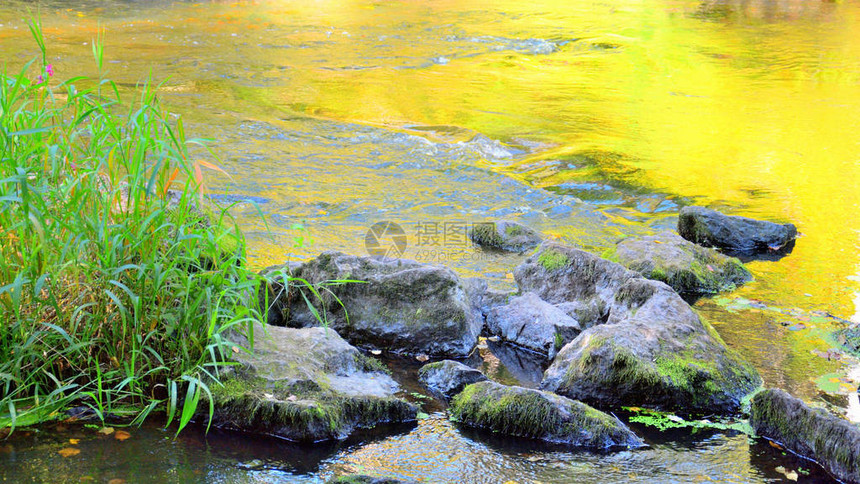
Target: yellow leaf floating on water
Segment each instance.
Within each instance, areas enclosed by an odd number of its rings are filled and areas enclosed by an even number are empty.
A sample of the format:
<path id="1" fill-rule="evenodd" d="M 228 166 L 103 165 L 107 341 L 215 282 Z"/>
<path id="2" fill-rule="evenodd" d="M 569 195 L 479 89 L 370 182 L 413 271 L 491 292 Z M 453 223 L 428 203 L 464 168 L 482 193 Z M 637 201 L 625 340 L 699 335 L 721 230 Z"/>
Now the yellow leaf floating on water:
<path id="1" fill-rule="evenodd" d="M 125 431 L 121 430 L 115 432 L 114 436 L 116 440 L 123 441 L 129 439 L 131 436 L 131 434 Z"/>
<path id="2" fill-rule="evenodd" d="M 75 448 L 71 447 L 67 447 L 60 450 L 57 452 L 63 457 L 69 457 L 74 456 L 80 454 L 80 449 Z"/>
<path id="3" fill-rule="evenodd" d="M 69 443 L 73 445 L 77 445 L 79 443 L 80 439 L 76 439 L 72 438 L 74 439 L 69 439 Z"/>
<path id="4" fill-rule="evenodd" d="M 99 430 L 98 429 L 98 433 L 105 435 L 109 435 L 113 433 L 114 431 L 115 430 L 111 427 L 104 427 Z"/>

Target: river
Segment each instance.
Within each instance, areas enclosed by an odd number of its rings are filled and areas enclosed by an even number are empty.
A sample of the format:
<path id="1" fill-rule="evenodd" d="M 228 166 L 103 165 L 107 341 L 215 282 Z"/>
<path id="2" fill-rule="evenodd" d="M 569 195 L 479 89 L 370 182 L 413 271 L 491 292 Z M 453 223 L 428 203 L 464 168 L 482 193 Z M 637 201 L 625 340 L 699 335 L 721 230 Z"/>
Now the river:
<path id="1" fill-rule="evenodd" d="M 493 287 L 512 288 L 511 270 L 523 258 L 476 252 L 458 236 L 470 224 L 502 217 L 518 220 L 560 240 L 600 253 L 623 237 L 673 228 L 680 206 L 703 204 L 732 214 L 795 223 L 802 234 L 789 256 L 748 262 L 756 279 L 733 293 L 696 301 L 695 308 L 718 330 L 723 339 L 757 367 L 766 382 L 808 400 L 847 407 L 859 381 L 849 373 L 856 360 L 832 357 L 832 331 L 860 318 L 860 33 L 860 2 L 784 0 L 488 1 L 482 0 L 319 1 L 10 1 L 0 4 L 0 54 L 11 69 L 38 55 L 26 25 L 27 12 L 39 9 L 55 76 L 98 75 L 89 46 L 101 28 L 105 33 L 106 74 L 128 92 L 151 74 L 171 111 L 182 115 L 189 136 L 207 138 L 218 159 L 199 153 L 231 175 L 206 172 L 207 190 L 213 198 L 230 204 L 248 238 L 250 263 L 259 268 L 331 249 L 363 254 L 368 227 L 383 220 L 401 225 L 409 238 L 404 257 L 449 265 L 462 275 L 485 277 Z M 125 444 L 92 440 L 92 448 L 69 460 L 54 457 L 66 434 L 38 432 L 0 447 L 0 474 L 11 481 L 68 479 L 236 482 L 310 482 L 348 470 L 463 482 L 770 482 L 811 466 L 742 434 L 719 432 L 648 433 L 649 449 L 604 455 L 532 448 L 459 432 L 437 410 L 411 430 L 311 449 L 216 433 L 205 439 L 193 431 L 173 442 L 157 427 L 146 426 Z M 815 468 L 800 480 L 826 479 Z"/>

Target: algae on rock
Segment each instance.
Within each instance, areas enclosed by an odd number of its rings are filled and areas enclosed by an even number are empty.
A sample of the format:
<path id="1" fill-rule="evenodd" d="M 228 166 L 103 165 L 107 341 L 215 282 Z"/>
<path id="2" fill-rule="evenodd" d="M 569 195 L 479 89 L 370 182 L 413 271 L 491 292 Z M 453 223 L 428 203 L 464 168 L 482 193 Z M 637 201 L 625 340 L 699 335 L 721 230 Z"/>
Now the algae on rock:
<path id="1" fill-rule="evenodd" d="M 216 426 L 270 435 L 297 441 L 315 441 L 347 438 L 355 429 L 372 427 L 380 423 L 397 423 L 415 421 L 417 414 L 417 407 L 393 396 L 400 388 L 383 368 L 381 363 L 348 344 L 333 329 L 317 327 L 297 329 L 280 327 L 267 327 L 257 324 L 254 328 L 254 351 L 250 353 L 240 352 L 233 356 L 240 365 L 224 379 L 223 385 L 211 387 L 214 409 L 213 422 Z M 237 334 L 237 343 L 247 345 L 247 340 Z"/>
<path id="2" fill-rule="evenodd" d="M 615 263 L 580 250 L 553 243 L 544 243 L 538 252 L 514 270 L 514 274 L 521 290 L 534 292 L 543 299 L 558 306 L 570 305 L 576 308 L 592 308 L 594 321 L 580 323 L 588 328 L 561 349 L 544 375 L 540 388 L 597 406 L 646 405 L 683 412 L 706 412 L 729 413 L 739 410 L 742 398 L 759 386 L 760 378 L 755 370 L 724 345 L 716 334 L 675 291 L 663 283 L 647 279 Z M 552 260 L 563 258 L 568 262 L 547 268 L 540 258 L 548 251 Z"/>
<path id="3" fill-rule="evenodd" d="M 751 274 L 738 259 L 726 256 L 712 249 L 696 245 L 669 231 L 655 235 L 625 239 L 604 253 L 604 257 L 646 277 L 666 283 L 679 293 L 703 294 L 732 290 L 752 279 Z"/>
<path id="4" fill-rule="evenodd" d="M 450 409 L 451 419 L 468 426 L 489 430 L 503 434 L 591 448 L 636 447 L 643 445 L 642 440 L 617 419 L 582 403 L 552 393 L 520 387 L 506 386 L 494 382 L 486 381 L 469 385 L 453 399 Z"/>
<path id="5" fill-rule="evenodd" d="M 425 353 L 432 356 L 457 357 L 467 356 L 476 344 L 482 323 L 479 309 L 475 308 L 466 284 L 450 269 L 403 259 L 352 256 L 338 252 L 325 252 L 318 257 L 289 269 L 292 277 L 303 280 L 312 286 L 324 284 L 328 281 L 351 280 L 360 282 L 331 285 L 316 294 L 302 283 L 275 293 L 269 313 L 269 323 L 299 327 L 320 325 L 320 315 L 350 342 L 403 353 Z"/>

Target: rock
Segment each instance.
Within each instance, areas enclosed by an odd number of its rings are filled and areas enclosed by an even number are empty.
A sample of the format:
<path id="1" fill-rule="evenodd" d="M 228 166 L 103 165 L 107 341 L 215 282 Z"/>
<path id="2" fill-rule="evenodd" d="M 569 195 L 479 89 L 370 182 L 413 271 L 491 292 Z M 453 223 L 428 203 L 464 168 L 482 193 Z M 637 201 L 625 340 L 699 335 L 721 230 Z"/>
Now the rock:
<path id="1" fill-rule="evenodd" d="M 471 427 L 489 430 L 503 434 L 577 446 L 602 449 L 613 447 L 638 447 L 644 445 L 642 440 L 617 419 L 582 403 L 547 392 L 485 381 L 470 385 L 454 398 L 449 411 L 452 419 Z"/>
<path id="2" fill-rule="evenodd" d="M 542 379 L 546 364 L 546 358 L 534 352 L 523 350 L 515 346 L 500 342 L 487 341 L 487 349 L 497 362 L 486 357 L 487 371 L 491 372 L 490 377 L 505 384 L 513 378 L 518 386 L 530 388 L 538 388 Z"/>
<path id="3" fill-rule="evenodd" d="M 432 356 L 459 357 L 468 355 L 475 345 L 482 326 L 482 321 L 464 284 L 451 269 L 400 259 L 352 256 L 338 252 L 325 252 L 315 259 L 302 264 L 291 271 L 291 276 L 317 288 L 318 297 L 303 283 L 288 284 L 286 291 L 282 280 L 272 279 L 267 290 L 274 302 L 269 312 L 269 323 L 299 327 L 320 325 L 322 319 L 353 343 L 404 353 L 424 353 Z M 309 309 L 309 303 L 314 305 L 320 317 Z M 361 282 L 331 283 L 339 280 L 348 280 Z"/>
<path id="4" fill-rule="evenodd" d="M 487 248 L 521 253 L 538 246 L 542 240 L 541 236 L 530 228 L 519 223 L 505 220 L 474 224 L 467 235 L 476 245 Z"/>
<path id="5" fill-rule="evenodd" d="M 726 413 L 737 412 L 743 397 L 755 389 L 761 381 L 756 371 L 726 347 L 713 328 L 702 322 L 689 305 L 667 285 L 647 279 L 617 264 L 579 250 L 557 244 L 545 243 L 538 252 L 516 268 L 514 273 L 521 290 L 535 292 L 546 301 L 557 304 L 568 302 L 600 312 L 602 318 L 562 348 L 544 375 L 540 388 L 597 406 L 646 405 L 681 412 Z"/>
<path id="6" fill-rule="evenodd" d="M 556 304 L 554 306 L 578 322 L 583 330 L 595 325 L 604 323 L 608 316 L 608 308 L 604 302 L 600 299 L 588 301 L 568 301 Z"/>
<path id="7" fill-rule="evenodd" d="M 556 307 L 540 299 L 536 294 L 528 292 L 521 296 L 512 298 L 506 306 L 499 306 L 489 311 L 487 318 L 487 328 L 490 334 L 499 336 L 504 340 L 542 354 L 548 359 L 552 359 L 560 348 L 575 338 L 580 333 L 581 328 L 578 322 Z"/>
<path id="8" fill-rule="evenodd" d="M 439 362 L 429 363 L 420 368 L 418 374 L 419 380 L 423 386 L 432 392 L 448 400 L 461 391 L 467 385 L 481 381 L 487 380 L 487 377 L 477 369 L 471 368 L 461 363 L 450 360 L 445 360 Z"/>
<path id="9" fill-rule="evenodd" d="M 609 307 L 619 289 L 628 279 L 642 277 L 618 264 L 601 258 L 584 251 L 553 243 L 544 243 L 536 254 L 531 256 L 514 270 L 514 277 L 522 293 L 533 292 L 543 300 L 555 305 L 566 305 L 566 312 L 585 316 L 590 314 L 593 321 L 577 320 L 582 326 L 586 327 L 604 322 L 608 316 Z"/>
<path id="10" fill-rule="evenodd" d="M 812 409 L 801 401 L 778 389 L 768 389 L 759 393 L 752 399 L 750 423 L 756 433 L 774 441 L 794 452 L 817 462 L 835 477 L 845 482 L 860 483 L 860 428 L 821 409 Z"/>
<path id="11" fill-rule="evenodd" d="M 631 279 L 619 292 L 608 322 L 588 329 L 561 350 L 545 373 L 541 388 L 598 406 L 640 405 L 687 413 L 733 413 L 739 411 L 742 399 L 760 385 L 760 378 L 755 370 L 725 346 L 711 327 L 702 322 L 689 306 L 665 284 L 644 279 Z"/>
<path id="12" fill-rule="evenodd" d="M 738 259 L 726 256 L 712 249 L 699 246 L 671 232 L 664 232 L 656 235 L 624 239 L 606 253 L 604 257 L 642 275 L 647 278 L 664 282 L 680 293 L 715 293 L 733 289 L 751 280 L 752 276 Z"/>
<path id="13" fill-rule="evenodd" d="M 473 313 L 474 318 L 482 322 L 484 318 L 484 308 L 486 296 L 488 291 L 488 287 L 487 283 L 484 279 L 475 277 L 477 278 L 466 278 L 462 279 L 462 283 L 470 302 L 470 306 Z"/>
<path id="14" fill-rule="evenodd" d="M 797 237 L 797 229 L 792 223 L 780 224 L 737 216 L 728 216 L 707 208 L 695 206 L 681 208 L 678 221 L 678 232 L 684 238 L 698 244 L 710 247 L 716 247 L 741 252 L 751 252 L 773 250 L 778 250 L 786 246 Z"/>
<path id="15" fill-rule="evenodd" d="M 389 477 L 383 477 L 355 474 L 336 477 L 328 481 L 328 484 L 415 484 L 417 481 L 407 481 Z"/>
<path id="16" fill-rule="evenodd" d="M 223 379 L 224 386 L 210 386 L 214 407 L 213 424 L 220 427 L 274 436 L 295 441 L 317 441 L 347 438 L 355 429 L 373 427 L 381 423 L 398 423 L 415 421 L 417 414 L 416 406 L 392 396 L 399 388 L 379 361 L 365 355 L 342 339 L 333 329 L 317 327 L 299 329 L 280 327 L 264 327 L 258 324 L 254 330 L 254 350 L 251 354 L 240 351 L 233 356 L 240 367 Z M 236 343 L 246 346 L 248 341 L 237 334 Z M 200 409 L 208 409 L 208 405 L 199 405 Z"/>

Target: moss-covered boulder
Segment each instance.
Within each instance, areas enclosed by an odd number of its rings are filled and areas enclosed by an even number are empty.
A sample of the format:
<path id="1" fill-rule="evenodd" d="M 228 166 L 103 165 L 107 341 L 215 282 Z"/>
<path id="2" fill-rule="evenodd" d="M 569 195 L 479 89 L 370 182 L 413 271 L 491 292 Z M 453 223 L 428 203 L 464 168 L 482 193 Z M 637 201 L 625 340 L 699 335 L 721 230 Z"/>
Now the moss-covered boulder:
<path id="1" fill-rule="evenodd" d="M 283 267 L 278 270 L 268 269 L 269 323 L 296 327 L 319 326 L 321 317 L 353 344 L 406 353 L 425 353 L 432 356 L 459 357 L 468 355 L 475 345 L 483 323 L 470 295 L 460 278 L 448 268 L 424 264 L 409 260 L 377 257 L 361 257 L 335 252 L 326 252 L 317 257 L 294 268 Z M 286 273 L 296 279 L 287 284 L 279 275 Z M 311 290 L 307 285 L 315 286 L 316 291 Z M 341 283 L 331 281 L 354 281 Z"/>
<path id="2" fill-rule="evenodd" d="M 373 427 L 381 423 L 398 423 L 414 421 L 418 412 L 415 406 L 392 396 L 400 388 L 387 373 L 384 365 L 348 344 L 334 330 L 318 327 L 298 329 L 256 325 L 253 353 L 238 352 L 234 357 L 240 365 L 224 381 L 222 386 L 211 385 L 214 408 L 213 424 L 219 427 L 275 436 L 295 441 L 317 441 L 347 438 L 355 429 Z M 240 343 L 248 344 L 243 337 L 237 336 Z"/>
<path id="3" fill-rule="evenodd" d="M 471 427 L 489 430 L 503 434 L 577 446 L 602 449 L 614 447 L 637 447 L 643 445 L 642 440 L 617 419 L 582 403 L 547 392 L 515 386 L 505 386 L 494 382 L 486 381 L 470 385 L 454 398 L 449 411 L 452 419 Z"/>
<path id="4" fill-rule="evenodd" d="M 689 206 L 681 209 L 678 221 L 678 233 L 684 238 L 692 242 L 709 247 L 716 247 L 739 252 L 756 252 L 772 250 L 779 250 L 790 245 L 797 236 L 797 228 L 791 223 L 781 224 L 738 216 L 728 216 L 714 210 L 697 206 Z"/>
<path id="5" fill-rule="evenodd" d="M 531 228 L 516 222 L 504 220 L 473 224 L 468 233 L 469 238 L 477 245 L 486 248 L 505 251 L 521 253 L 534 248 L 540 244 L 542 240 L 541 236 Z"/>
<path id="6" fill-rule="evenodd" d="M 710 326 L 702 322 L 689 306 L 673 291 L 662 283 L 643 279 L 633 279 L 620 289 L 608 322 L 588 329 L 561 350 L 545 373 L 541 388 L 601 407 L 628 405 L 646 406 L 685 413 L 734 413 L 740 409 L 742 399 L 760 385 L 761 380 L 756 371 L 733 351 L 727 348 Z"/>
<path id="7" fill-rule="evenodd" d="M 570 303 L 579 308 L 591 308 L 599 317 L 590 327 L 561 349 L 544 375 L 541 388 L 597 406 L 644 405 L 680 412 L 730 413 L 738 410 L 743 397 L 759 386 L 761 380 L 756 371 L 725 346 L 714 330 L 700 319 L 688 304 L 666 284 L 646 279 L 618 264 L 574 248 L 544 243 L 538 252 L 517 268 L 514 274 L 522 291 L 535 291 L 541 298 L 558 305 Z"/>
<path id="8" fill-rule="evenodd" d="M 418 374 L 420 383 L 431 392 L 447 400 L 462 391 L 465 386 L 474 383 L 487 380 L 486 376 L 478 370 L 467 366 L 462 363 L 450 360 L 445 360 L 437 362 L 429 363 L 420 368 Z"/>
<path id="9" fill-rule="evenodd" d="M 552 359 L 561 347 L 574 339 L 581 332 L 581 327 L 577 321 L 558 308 L 542 300 L 533 293 L 526 293 L 521 296 L 513 297 L 508 304 L 491 309 L 487 316 L 487 329 L 490 334 L 495 335 L 506 341 L 539 353 L 548 359 Z"/>
<path id="10" fill-rule="evenodd" d="M 835 477 L 845 482 L 860 483 L 860 428 L 821 409 L 810 408 L 800 400 L 779 389 L 768 389 L 759 393 L 752 399 L 750 423 L 757 434 L 766 437 L 799 454 L 817 462 Z"/>
<path id="11" fill-rule="evenodd" d="M 610 305 L 619 289 L 628 279 L 642 277 L 616 263 L 606 260 L 584 251 L 555 243 L 545 242 L 536 253 L 528 258 L 514 270 L 514 277 L 522 293 L 531 292 L 547 302 L 559 306 L 570 315 L 575 315 L 581 327 L 588 327 L 605 322 L 608 316 Z"/>
<path id="12" fill-rule="evenodd" d="M 704 294 L 732 290 L 752 279 L 751 274 L 738 259 L 726 256 L 712 249 L 699 246 L 671 232 L 664 232 L 656 235 L 626 238 L 604 254 L 607 259 L 614 261 L 648 278 L 664 282 L 680 293 Z"/>

